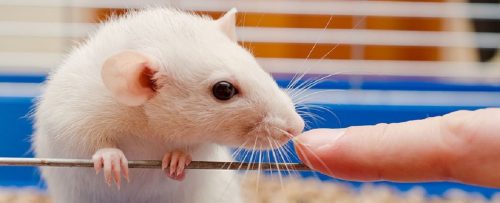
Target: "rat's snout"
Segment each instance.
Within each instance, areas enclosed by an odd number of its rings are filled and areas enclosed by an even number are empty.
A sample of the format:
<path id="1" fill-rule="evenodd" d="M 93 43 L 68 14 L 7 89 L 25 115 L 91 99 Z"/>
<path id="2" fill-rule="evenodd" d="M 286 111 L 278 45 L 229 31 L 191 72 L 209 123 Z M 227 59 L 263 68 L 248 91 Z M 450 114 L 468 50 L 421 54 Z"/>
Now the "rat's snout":
<path id="1" fill-rule="evenodd" d="M 283 98 L 277 103 L 272 103 L 273 105 L 269 110 L 262 123 L 269 126 L 272 129 L 269 137 L 273 138 L 283 144 L 303 132 L 305 125 L 304 121 L 300 115 L 296 112 L 293 104 L 285 92 L 281 91 L 279 95 Z"/>
<path id="2" fill-rule="evenodd" d="M 304 120 L 296 113 L 294 113 L 295 115 L 288 121 L 289 125 L 286 131 L 293 137 L 298 136 L 303 130 L 305 126 Z"/>
<path id="3" fill-rule="evenodd" d="M 293 112 L 293 114 L 286 116 L 279 116 L 269 115 L 265 118 L 264 122 L 272 128 L 274 133 L 271 133 L 271 137 L 272 137 L 278 140 L 285 141 L 289 140 L 298 135 L 303 131 L 304 126 L 304 122 L 303 120 L 297 113 Z"/>

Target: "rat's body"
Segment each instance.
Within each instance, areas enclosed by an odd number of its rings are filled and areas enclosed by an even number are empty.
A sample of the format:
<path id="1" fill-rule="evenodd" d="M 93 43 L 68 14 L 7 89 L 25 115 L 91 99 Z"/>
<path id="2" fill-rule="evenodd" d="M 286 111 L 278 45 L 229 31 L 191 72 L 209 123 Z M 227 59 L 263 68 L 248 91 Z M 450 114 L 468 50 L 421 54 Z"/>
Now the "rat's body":
<path id="1" fill-rule="evenodd" d="M 94 171 L 90 169 L 72 168 L 45 168 L 42 170 L 44 178 L 47 182 L 52 199 L 56 202 L 73 202 L 78 203 L 101 202 L 133 203 L 144 202 L 240 202 L 239 186 L 238 177 L 233 173 L 226 171 L 207 171 L 191 170 L 182 182 L 177 181 L 165 178 L 164 172 L 157 169 L 130 169 L 130 174 L 131 182 L 122 184 L 120 190 L 105 184 L 101 176 L 96 175 Z M 122 149 L 129 160 L 157 160 L 162 158 L 163 154 L 160 146 L 156 146 L 152 148 L 140 147 L 136 144 L 129 144 L 135 147 L 120 145 L 120 149 Z M 210 146 L 205 149 L 199 149 L 200 153 L 193 153 L 193 160 L 214 160 L 214 158 L 230 158 L 225 152 L 223 148 L 218 150 Z M 65 157 L 67 158 L 75 158 L 75 157 L 88 159 L 95 152 L 76 153 L 66 150 L 59 150 L 43 149 L 41 147 L 36 151 L 39 151 L 38 157 L 60 157 L 59 154 L 73 153 Z M 39 146 L 45 144 L 39 142 Z"/>
<path id="2" fill-rule="evenodd" d="M 92 169 L 76 168 L 43 168 L 42 173 L 48 185 L 49 191 L 56 203 L 67 202 L 240 202 L 238 178 L 234 173 L 227 171 L 190 171 L 184 178 L 183 167 L 191 159 L 199 161 L 232 161 L 228 149 L 222 145 L 265 148 L 261 134 L 268 134 L 275 143 L 283 144 L 288 138 L 281 138 L 283 130 L 294 136 L 302 130 L 303 122 L 296 114 L 290 100 L 277 86 L 268 74 L 261 69 L 250 54 L 234 43 L 234 11 L 217 21 L 169 9 L 153 9 L 133 13 L 105 24 L 85 43 L 71 53 L 60 68 L 51 75 L 37 106 L 34 142 L 36 157 L 57 158 L 93 158 L 98 171 L 103 168 L 109 185 L 112 173 L 119 175 L 112 178 L 120 185 L 120 169 L 127 177 L 127 160 L 164 160 L 164 164 L 178 173 L 168 176 L 179 181 L 165 178 L 161 169 L 130 169 L 130 183 L 123 183 L 120 190 L 110 187 Z M 229 100 L 219 101 L 212 96 L 210 89 L 216 81 L 231 81 L 241 87 L 241 92 Z M 261 95 L 274 95 L 271 102 Z"/>
<path id="3" fill-rule="evenodd" d="M 91 169 L 73 168 L 43 168 L 42 171 L 49 188 L 49 191 L 54 202 L 72 202 L 76 203 L 103 202 L 131 203 L 146 202 L 195 202 L 240 202 L 239 186 L 238 176 L 230 171 L 200 170 L 191 170 L 183 181 L 177 181 L 165 178 L 164 172 L 157 169 L 130 169 L 130 174 L 131 182 L 122 184 L 119 191 L 114 187 L 110 187 L 103 181 L 102 176 L 96 175 L 95 171 Z M 164 149 L 160 146 L 150 147 L 154 143 L 143 140 L 143 144 L 148 147 L 141 146 L 139 143 L 129 143 L 130 146 L 124 145 L 119 145 L 129 160 L 157 160 L 161 159 L 165 151 L 170 151 Z M 60 150 L 56 147 L 42 142 L 37 142 L 38 146 L 50 146 L 57 149 L 43 149 L 43 147 L 38 147 L 38 157 L 54 157 L 77 158 L 88 159 L 94 152 L 83 152 L 79 153 L 71 150 Z M 230 156 L 226 152 L 224 148 L 220 147 L 217 149 L 213 146 L 208 146 L 204 149 L 197 149 L 201 152 L 192 154 L 194 160 L 212 160 L 219 159 L 230 160 Z M 69 154 L 66 156 L 60 156 L 60 154 Z M 135 138 L 134 142 L 139 141 Z"/>

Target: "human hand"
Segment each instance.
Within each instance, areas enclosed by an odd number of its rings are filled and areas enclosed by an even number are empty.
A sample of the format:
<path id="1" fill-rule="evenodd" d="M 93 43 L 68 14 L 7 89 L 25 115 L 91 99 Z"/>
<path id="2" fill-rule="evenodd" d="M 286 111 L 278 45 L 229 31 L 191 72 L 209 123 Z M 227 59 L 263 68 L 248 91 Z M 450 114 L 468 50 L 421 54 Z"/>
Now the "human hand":
<path id="1" fill-rule="evenodd" d="M 458 111 L 442 116 L 401 123 L 351 127 L 344 129 L 319 129 L 308 131 L 295 138 L 295 146 L 300 158 L 306 165 L 327 175 L 342 179 L 361 181 L 372 181 L 385 180 L 401 182 L 442 181 L 455 181 L 492 187 L 500 187 L 500 108 L 492 108 L 473 111 Z"/>

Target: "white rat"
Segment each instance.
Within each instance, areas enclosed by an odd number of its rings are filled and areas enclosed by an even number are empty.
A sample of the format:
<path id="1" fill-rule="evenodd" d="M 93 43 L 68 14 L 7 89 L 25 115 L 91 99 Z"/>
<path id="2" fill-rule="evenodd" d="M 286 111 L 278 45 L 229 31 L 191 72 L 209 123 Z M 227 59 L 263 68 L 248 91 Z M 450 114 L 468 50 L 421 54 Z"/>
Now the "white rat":
<path id="1" fill-rule="evenodd" d="M 236 43 L 235 24 L 235 8 L 217 20 L 166 8 L 158 8 L 132 12 L 123 17 L 113 19 L 106 23 L 84 43 L 70 53 L 62 65 L 49 76 L 44 92 L 37 103 L 34 142 L 36 157 L 47 158 L 93 158 L 96 172 L 103 170 L 105 182 L 93 170 L 82 168 L 41 168 L 42 173 L 54 202 L 58 203 L 121 202 L 240 202 L 239 183 L 234 173 L 227 171 L 190 171 L 186 174 L 183 169 L 191 160 L 210 161 L 232 161 L 228 147 L 269 148 L 271 144 L 282 145 L 303 130 L 304 122 L 296 112 L 291 100 L 259 65 L 251 54 Z M 163 160 L 164 171 L 152 169 L 128 169 L 127 160 L 157 160 Z M 122 174 L 130 182 L 121 184 Z M 114 182 L 119 188 L 108 187 Z"/>

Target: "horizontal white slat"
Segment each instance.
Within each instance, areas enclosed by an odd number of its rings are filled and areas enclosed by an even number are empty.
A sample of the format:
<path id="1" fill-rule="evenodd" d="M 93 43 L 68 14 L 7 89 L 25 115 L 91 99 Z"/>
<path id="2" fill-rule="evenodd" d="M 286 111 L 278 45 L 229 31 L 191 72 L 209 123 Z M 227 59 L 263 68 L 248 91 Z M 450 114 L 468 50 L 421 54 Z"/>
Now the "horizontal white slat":
<path id="1" fill-rule="evenodd" d="M 449 91 L 408 91 L 386 90 L 333 90 L 325 92 L 324 90 L 311 90 L 304 93 L 303 95 L 312 95 L 303 102 L 308 103 L 333 104 L 364 105 L 417 106 L 477 106 L 500 107 L 500 92 L 471 92 Z M 335 106 L 329 110 L 335 112 Z M 322 91 L 322 93 L 316 93 L 314 92 Z"/>
<path id="2" fill-rule="evenodd" d="M 26 97 L 31 98 L 39 96 L 41 91 L 42 87 L 39 83 L 6 83 L 0 82 L 0 100 L 2 96 L 3 97 Z"/>
<path id="3" fill-rule="evenodd" d="M 334 104 L 365 105 L 420 106 L 483 106 L 500 107 L 500 92 L 472 92 L 450 91 L 421 91 L 375 90 L 331 90 L 327 91 L 314 89 L 305 91 L 302 94 L 297 96 L 304 103 Z M 32 98 L 40 95 L 42 89 L 42 85 L 38 83 L 0 83 L 0 98 L 21 97 Z M 335 108 L 332 108 L 331 111 L 335 112 Z M 323 91 L 320 93 L 317 91 Z"/>
<path id="4" fill-rule="evenodd" d="M 295 73 L 332 74 L 373 75 L 413 76 L 448 77 L 466 78 L 486 80 L 500 81 L 500 64 L 488 63 L 466 62 L 425 61 L 407 61 L 385 60 L 330 60 L 310 59 L 306 61 L 303 59 L 264 58 L 259 58 L 259 62 L 268 72 Z"/>
<path id="5" fill-rule="evenodd" d="M 20 53 L 12 52 L 0 52 L 0 74 L 37 74 L 46 74 L 55 67 L 57 67 L 60 62 L 63 58 L 63 54 L 59 53 L 39 53 L 35 52 L 31 53 L 27 52 L 18 52 Z"/>
<path id="6" fill-rule="evenodd" d="M 136 8 L 150 6 L 168 5 L 189 10 L 220 11 L 225 11 L 235 7 L 244 12 L 284 13 L 291 14 L 316 14 L 331 15 L 390 16 L 413 17 L 432 17 L 455 18 L 475 18 L 500 19 L 500 8 L 498 4 L 484 4 L 450 3 L 416 2 L 374 1 L 297 1 L 287 0 L 283 1 L 271 0 L 260 1 L 242 0 L 146 0 L 139 1 L 135 0 L 74 0 L 70 1 L 54 0 L 0 0 L 0 5 L 19 6 L 65 7 L 115 8 Z"/>
<path id="7" fill-rule="evenodd" d="M 17 6 L 10 6 L 2 5 L 0 8 L 0 20 L 5 21 L 20 21 L 43 22 L 88 22 L 96 18 L 96 13 L 94 9 L 69 8 L 59 7 L 39 7 Z"/>
<path id="8" fill-rule="evenodd" d="M 93 31 L 97 28 L 97 24 L 93 23 L 74 23 L 52 22 L 26 22 L 4 21 L 0 21 L 0 36 L 9 37 L 45 37 L 68 38 L 77 38 L 86 37 L 89 33 Z"/>
<path id="9" fill-rule="evenodd" d="M 311 59 L 307 60 L 301 59 L 269 58 L 257 58 L 258 61 L 266 71 L 277 73 L 298 73 L 327 74 L 377 75 L 408 76 L 456 77 L 459 78 L 467 78 L 481 80 L 485 80 L 500 81 L 500 65 L 496 63 L 456 62 L 430 61 L 405 61 L 383 60 L 327 60 Z M 47 73 L 58 65 L 63 58 L 63 54 L 53 53 L 4 53 L 0 52 L 0 74 L 11 73 Z"/>
<path id="10" fill-rule="evenodd" d="M 291 43 L 312 43 L 337 44 L 383 45 L 404 46 L 433 46 L 437 47 L 498 48 L 500 45 L 500 34 L 494 33 L 453 32 L 423 31 L 407 31 L 385 30 L 347 29 L 326 29 L 280 28 L 239 27 L 237 31 L 240 40 L 247 42 L 268 42 Z M 18 22 L 0 22 L 0 36 L 9 37 L 51 37 L 74 38 L 81 38 L 86 36 L 98 26 L 96 24 L 88 23 L 62 23 Z"/>
<path id="11" fill-rule="evenodd" d="M 295 43 L 308 43 L 343 44 L 378 45 L 407 46 L 457 47 L 464 47 L 473 48 L 477 47 L 486 48 L 496 48 L 500 46 L 500 34 L 492 33 L 456 32 L 420 31 L 373 30 L 359 29 L 330 29 L 326 30 L 320 29 L 277 28 L 259 28 L 243 27 L 238 30 L 238 35 L 242 41 L 257 42 L 272 42 Z"/>

